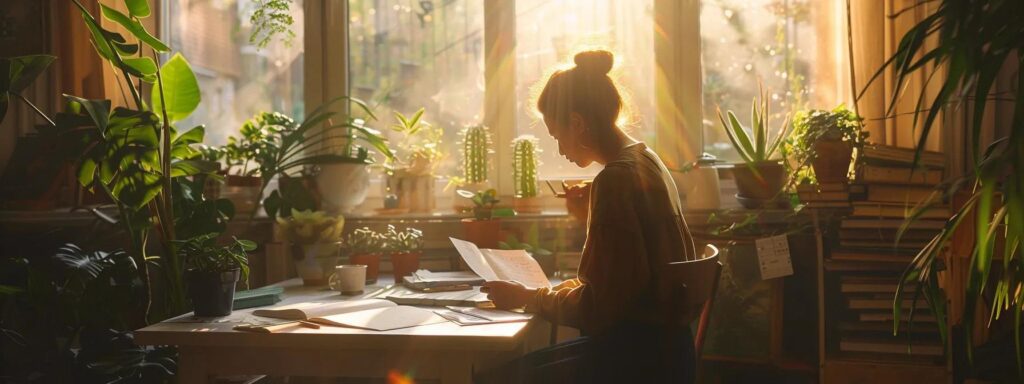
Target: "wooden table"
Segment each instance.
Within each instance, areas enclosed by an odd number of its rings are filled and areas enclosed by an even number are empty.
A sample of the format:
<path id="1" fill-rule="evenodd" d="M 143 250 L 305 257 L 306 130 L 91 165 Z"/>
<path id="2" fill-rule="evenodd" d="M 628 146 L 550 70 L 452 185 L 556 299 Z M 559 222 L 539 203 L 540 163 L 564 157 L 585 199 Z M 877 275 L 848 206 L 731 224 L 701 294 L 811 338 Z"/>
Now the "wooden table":
<path id="1" fill-rule="evenodd" d="M 527 322 L 465 326 L 449 322 L 382 332 L 349 328 L 325 326 L 319 329 L 295 327 L 273 334 L 236 331 L 231 328 L 238 324 L 272 320 L 251 315 L 252 309 L 237 310 L 229 316 L 205 321 L 194 319 L 188 314 L 140 329 L 135 334 L 135 342 L 141 345 L 176 345 L 179 350 L 178 378 L 180 383 L 205 383 L 216 375 L 261 374 L 284 376 L 348 377 L 385 377 L 392 371 L 410 375 L 415 379 L 438 379 L 443 383 L 470 383 L 472 373 L 502 363 L 547 343 L 548 324 L 538 319 Z M 302 287 L 299 278 L 276 284 L 285 287 L 284 300 L 280 304 L 313 300 L 352 299 L 327 290 Z M 381 286 L 367 286 L 367 296 L 374 290 Z"/>

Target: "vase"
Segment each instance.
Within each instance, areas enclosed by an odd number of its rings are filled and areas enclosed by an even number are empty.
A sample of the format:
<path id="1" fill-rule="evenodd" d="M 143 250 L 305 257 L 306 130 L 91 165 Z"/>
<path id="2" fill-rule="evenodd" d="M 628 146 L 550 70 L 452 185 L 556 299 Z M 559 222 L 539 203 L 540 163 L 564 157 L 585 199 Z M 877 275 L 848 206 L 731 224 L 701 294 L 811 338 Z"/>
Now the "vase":
<path id="1" fill-rule="evenodd" d="M 338 258 L 338 254 L 340 247 L 339 243 L 313 243 L 315 244 L 293 245 L 293 257 L 298 275 L 301 277 L 305 286 L 321 286 L 326 285 L 335 265 L 337 265 Z"/>
<path id="2" fill-rule="evenodd" d="M 816 156 L 812 163 L 812 167 L 814 171 L 818 184 L 839 183 L 844 184 L 848 183 L 848 178 L 849 168 L 852 158 L 852 145 L 848 142 L 836 139 L 828 140 L 821 139 L 814 142 L 813 146 Z"/>
<path id="3" fill-rule="evenodd" d="M 340 163 L 320 165 L 321 169 L 316 181 L 322 201 L 323 209 L 331 214 L 348 213 L 352 212 L 356 207 L 364 202 L 367 194 L 370 183 L 369 170 L 366 163 Z"/>
<path id="4" fill-rule="evenodd" d="M 419 261 L 423 251 L 413 251 L 411 252 L 396 252 L 391 254 L 391 259 L 395 283 L 401 283 L 404 276 L 408 276 L 415 272 L 419 267 Z"/>
<path id="5" fill-rule="evenodd" d="M 193 304 L 194 313 L 195 317 L 205 317 L 226 316 L 232 313 L 235 287 L 240 277 L 240 269 L 236 268 L 231 270 L 214 272 L 191 270 L 186 270 L 185 279 L 188 284 L 188 292 Z"/>
<path id="6" fill-rule="evenodd" d="M 366 274 L 366 283 L 371 284 L 376 283 L 379 273 L 380 257 L 380 253 L 371 253 L 367 254 L 357 254 L 349 256 L 349 264 L 360 265 L 367 265 Z"/>

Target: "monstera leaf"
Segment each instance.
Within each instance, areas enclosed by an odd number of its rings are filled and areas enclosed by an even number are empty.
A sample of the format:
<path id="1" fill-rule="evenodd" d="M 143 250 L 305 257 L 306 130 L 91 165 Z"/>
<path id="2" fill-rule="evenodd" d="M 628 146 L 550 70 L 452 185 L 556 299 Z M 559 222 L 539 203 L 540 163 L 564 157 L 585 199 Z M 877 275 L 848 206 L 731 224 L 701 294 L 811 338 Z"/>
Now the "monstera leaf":
<path id="1" fill-rule="evenodd" d="M 56 58 L 55 56 L 45 55 L 33 55 L 9 58 L 0 58 L 0 123 L 2 123 L 9 107 L 9 102 L 12 97 L 16 97 L 47 69 Z"/>

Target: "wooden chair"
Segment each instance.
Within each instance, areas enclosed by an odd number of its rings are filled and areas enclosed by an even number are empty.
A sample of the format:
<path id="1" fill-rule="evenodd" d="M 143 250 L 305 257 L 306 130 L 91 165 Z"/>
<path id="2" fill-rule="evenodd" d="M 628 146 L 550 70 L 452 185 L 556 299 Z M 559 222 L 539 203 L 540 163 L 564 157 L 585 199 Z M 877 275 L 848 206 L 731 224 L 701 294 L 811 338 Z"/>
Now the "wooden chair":
<path id="1" fill-rule="evenodd" d="M 719 258 L 719 249 L 713 245 L 708 244 L 705 249 L 703 258 L 697 260 L 676 262 L 669 263 L 663 272 L 665 285 L 662 292 L 666 294 L 665 298 L 672 301 L 671 307 L 673 311 L 672 318 L 677 319 L 682 326 L 689 326 L 693 320 L 698 319 L 697 330 L 694 340 L 696 357 L 699 360 L 706 333 L 711 312 L 722 268 Z"/>

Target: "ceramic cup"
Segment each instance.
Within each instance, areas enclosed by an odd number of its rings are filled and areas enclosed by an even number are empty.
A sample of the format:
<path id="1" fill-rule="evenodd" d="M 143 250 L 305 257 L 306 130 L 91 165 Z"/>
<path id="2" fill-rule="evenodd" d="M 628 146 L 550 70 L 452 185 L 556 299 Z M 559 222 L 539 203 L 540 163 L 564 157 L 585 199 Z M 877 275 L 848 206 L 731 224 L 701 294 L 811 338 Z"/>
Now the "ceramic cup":
<path id="1" fill-rule="evenodd" d="M 345 295 L 353 295 L 362 293 L 365 288 L 367 265 L 351 265 L 347 264 L 336 266 L 334 272 L 329 279 L 329 285 L 332 290 L 338 291 Z"/>

